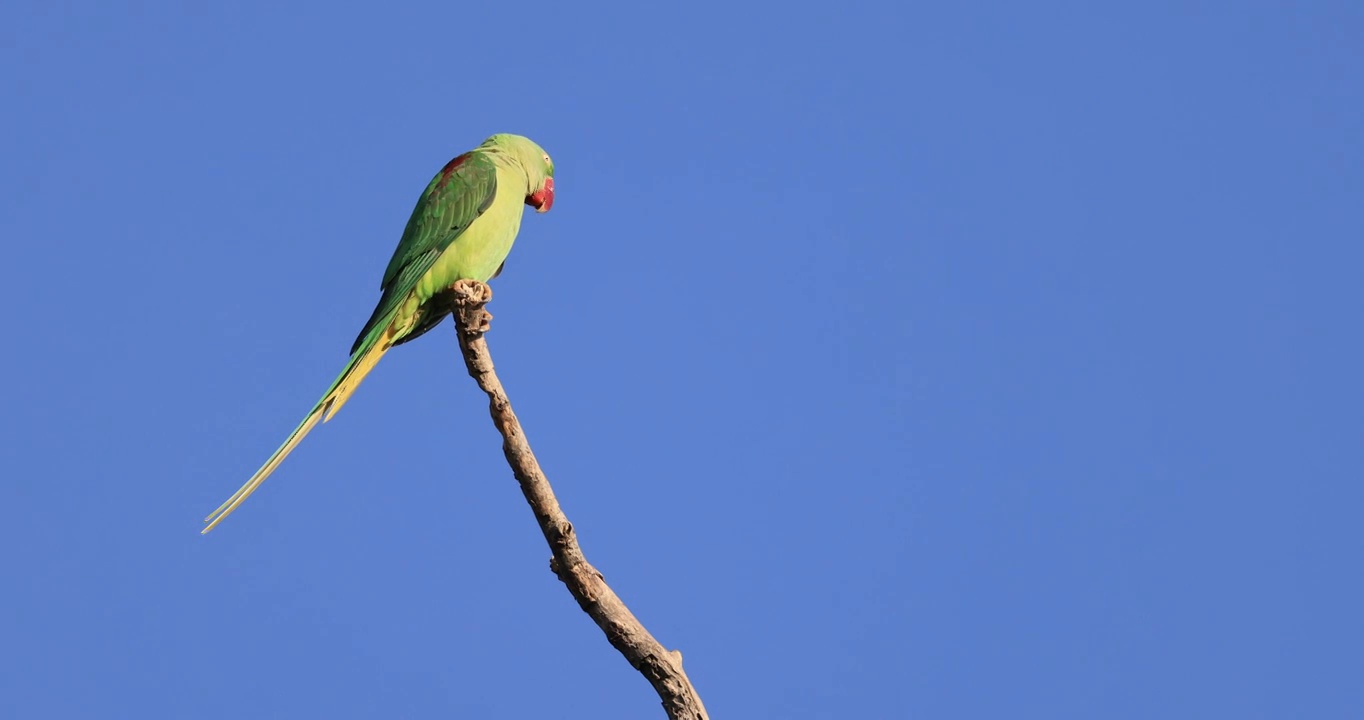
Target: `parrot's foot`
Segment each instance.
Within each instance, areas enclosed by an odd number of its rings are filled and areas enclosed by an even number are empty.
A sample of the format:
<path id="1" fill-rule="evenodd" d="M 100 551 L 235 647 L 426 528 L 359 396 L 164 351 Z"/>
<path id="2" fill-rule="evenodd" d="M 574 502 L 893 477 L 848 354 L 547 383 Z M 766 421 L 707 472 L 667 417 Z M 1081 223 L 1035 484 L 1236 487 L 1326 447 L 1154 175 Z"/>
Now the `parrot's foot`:
<path id="1" fill-rule="evenodd" d="M 461 279 L 452 284 L 449 288 L 455 293 L 456 303 L 463 305 L 484 305 L 492 299 L 492 291 L 490 286 L 485 283 L 470 279 Z"/>
<path id="2" fill-rule="evenodd" d="M 492 289 L 486 284 L 472 279 L 460 279 L 450 286 L 455 306 L 454 310 L 465 333 L 472 335 L 482 335 L 490 330 L 492 315 L 484 309 L 484 305 L 492 299 Z"/>

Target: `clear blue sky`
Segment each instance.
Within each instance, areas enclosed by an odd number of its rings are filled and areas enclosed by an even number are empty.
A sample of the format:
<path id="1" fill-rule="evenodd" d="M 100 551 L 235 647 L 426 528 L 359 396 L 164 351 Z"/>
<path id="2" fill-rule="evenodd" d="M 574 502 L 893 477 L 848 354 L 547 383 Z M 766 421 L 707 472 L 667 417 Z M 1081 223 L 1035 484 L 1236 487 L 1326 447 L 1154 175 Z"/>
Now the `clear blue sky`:
<path id="1" fill-rule="evenodd" d="M 0 716 L 20 718 L 662 718 L 650 686 L 616 654 L 547 569 L 547 554 L 447 326 L 389 355 L 353 400 L 220 529 L 201 538 L 199 520 L 249 475 L 324 389 L 377 298 L 379 278 L 419 191 L 441 164 L 496 131 L 530 134 L 555 156 L 559 197 L 552 213 L 528 216 L 493 301 L 492 349 L 530 437 L 591 559 L 661 641 L 680 650 L 715 718 L 1344 718 L 1364 715 L 1360 507 L 1364 507 L 1364 249 L 1364 11 L 1359 3 L 1205 3 L 645 4 L 608 12 L 576 3 L 460 4 L 16 2 L 0 10 L 0 231 L 9 335 L 0 358 L 3 578 L 0 619 Z"/>

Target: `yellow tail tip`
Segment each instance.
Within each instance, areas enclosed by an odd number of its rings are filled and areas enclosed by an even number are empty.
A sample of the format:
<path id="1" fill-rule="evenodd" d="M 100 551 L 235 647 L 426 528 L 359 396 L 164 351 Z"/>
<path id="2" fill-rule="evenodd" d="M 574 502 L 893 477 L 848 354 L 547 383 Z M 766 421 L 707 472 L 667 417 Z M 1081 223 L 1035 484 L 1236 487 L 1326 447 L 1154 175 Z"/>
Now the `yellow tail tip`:
<path id="1" fill-rule="evenodd" d="M 277 468 L 319 421 L 325 422 L 338 412 L 390 347 L 387 342 L 381 342 L 366 350 L 362 356 L 353 360 L 324 397 L 294 431 L 285 442 L 247 482 L 216 510 L 203 519 L 209 525 L 200 532 L 206 534 L 235 511 Z"/>

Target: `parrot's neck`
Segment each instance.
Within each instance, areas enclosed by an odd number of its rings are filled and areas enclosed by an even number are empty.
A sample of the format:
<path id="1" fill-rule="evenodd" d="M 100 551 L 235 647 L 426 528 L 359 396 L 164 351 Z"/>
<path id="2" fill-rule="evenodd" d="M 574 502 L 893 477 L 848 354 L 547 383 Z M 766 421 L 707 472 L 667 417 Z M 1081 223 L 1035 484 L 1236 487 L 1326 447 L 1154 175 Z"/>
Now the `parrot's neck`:
<path id="1" fill-rule="evenodd" d="M 497 146 L 491 146 L 485 150 L 489 158 L 501 169 L 515 172 L 518 178 L 522 178 L 526 196 L 532 193 L 538 188 L 531 187 L 531 182 L 521 162 L 512 154 Z"/>

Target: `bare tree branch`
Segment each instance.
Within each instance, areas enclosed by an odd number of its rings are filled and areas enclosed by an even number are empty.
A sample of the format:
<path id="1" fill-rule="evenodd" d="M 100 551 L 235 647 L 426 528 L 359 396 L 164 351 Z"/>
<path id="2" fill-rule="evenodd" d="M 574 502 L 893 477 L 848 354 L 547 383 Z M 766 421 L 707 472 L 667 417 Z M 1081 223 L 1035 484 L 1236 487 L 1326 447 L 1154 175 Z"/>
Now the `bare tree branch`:
<path id="1" fill-rule="evenodd" d="M 450 291 L 462 355 L 470 374 L 489 398 L 492 420 L 504 439 L 503 451 L 551 549 L 550 567 L 589 616 L 602 629 L 610 643 L 654 686 L 670 719 L 707 720 L 708 716 L 697 692 L 683 670 L 681 652 L 666 650 L 646 629 L 607 584 L 601 574 L 584 557 L 572 524 L 568 521 L 536 459 L 495 371 L 484 337 L 490 326 L 491 315 L 483 308 L 493 295 L 488 285 L 462 279 Z"/>

